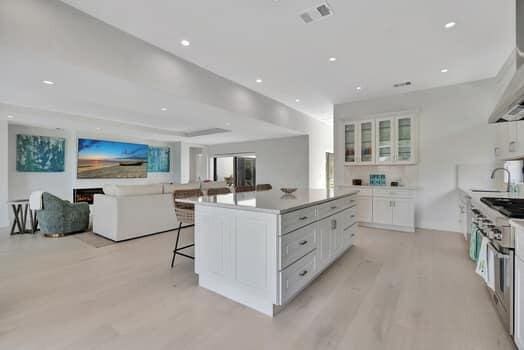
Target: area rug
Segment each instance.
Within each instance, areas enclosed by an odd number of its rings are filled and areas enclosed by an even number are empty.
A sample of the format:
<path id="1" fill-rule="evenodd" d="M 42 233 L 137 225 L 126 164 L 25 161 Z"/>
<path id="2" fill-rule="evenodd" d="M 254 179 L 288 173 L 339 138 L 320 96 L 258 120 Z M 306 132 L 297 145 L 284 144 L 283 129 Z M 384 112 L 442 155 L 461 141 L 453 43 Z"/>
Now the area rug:
<path id="1" fill-rule="evenodd" d="M 78 234 L 74 235 L 74 237 L 89 245 L 90 245 L 96 248 L 99 248 L 115 244 L 117 243 L 96 234 L 92 232 L 86 232 Z"/>

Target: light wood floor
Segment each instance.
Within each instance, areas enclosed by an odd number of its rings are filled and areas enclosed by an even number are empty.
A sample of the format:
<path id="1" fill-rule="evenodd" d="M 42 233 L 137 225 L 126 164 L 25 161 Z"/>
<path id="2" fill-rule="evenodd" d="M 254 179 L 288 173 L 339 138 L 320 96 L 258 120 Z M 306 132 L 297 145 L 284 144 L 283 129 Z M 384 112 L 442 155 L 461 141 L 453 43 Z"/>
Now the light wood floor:
<path id="1" fill-rule="evenodd" d="M 425 349 L 513 349 L 511 341 L 501 326 L 482 283 L 474 273 L 474 265 L 467 259 L 463 238 L 456 234 L 431 231 L 421 231 L 411 234 L 368 229 L 360 229 L 356 244 L 274 319 L 267 317 L 197 286 L 197 277 L 192 273 L 193 262 L 181 257 L 173 271 L 169 267 L 175 232 L 152 236 L 102 248 L 94 248 L 74 238 L 48 239 L 26 235 L 0 240 L 0 349 L 148 349 L 359 349 Z"/>

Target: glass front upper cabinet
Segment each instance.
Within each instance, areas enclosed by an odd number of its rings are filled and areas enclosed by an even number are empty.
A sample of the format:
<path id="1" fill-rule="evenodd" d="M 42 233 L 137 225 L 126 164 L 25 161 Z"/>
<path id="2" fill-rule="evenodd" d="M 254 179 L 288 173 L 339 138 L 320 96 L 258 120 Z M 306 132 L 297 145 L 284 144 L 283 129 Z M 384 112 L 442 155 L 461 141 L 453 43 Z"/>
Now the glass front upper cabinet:
<path id="1" fill-rule="evenodd" d="M 354 124 L 346 124 L 345 127 L 345 162 L 348 163 L 355 163 L 356 161 L 356 124 L 352 123 Z"/>
<path id="2" fill-rule="evenodd" d="M 360 142 L 359 146 L 360 152 L 359 157 L 360 155 L 360 163 L 374 163 L 374 121 L 364 121 L 359 123 L 360 128 L 359 138 Z"/>
<path id="3" fill-rule="evenodd" d="M 389 118 L 387 119 L 377 119 L 376 123 L 377 133 L 376 139 L 377 141 L 377 162 L 384 163 L 388 163 L 393 161 L 393 144 L 394 118 Z"/>
<path id="4" fill-rule="evenodd" d="M 414 118 L 409 116 L 406 117 L 398 117 L 395 119 L 396 131 L 396 147 L 395 160 L 398 162 L 414 162 Z"/>

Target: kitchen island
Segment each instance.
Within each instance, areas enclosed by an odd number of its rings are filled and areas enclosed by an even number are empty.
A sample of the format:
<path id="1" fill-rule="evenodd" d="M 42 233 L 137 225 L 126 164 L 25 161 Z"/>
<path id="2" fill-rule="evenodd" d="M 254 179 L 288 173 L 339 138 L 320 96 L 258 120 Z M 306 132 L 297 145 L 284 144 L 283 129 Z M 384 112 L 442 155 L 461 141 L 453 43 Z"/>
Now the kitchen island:
<path id="1" fill-rule="evenodd" d="M 195 271 L 199 276 L 199 285 L 270 316 L 274 315 L 351 246 L 356 233 L 356 191 L 341 188 L 328 191 L 324 190 L 300 189 L 289 196 L 278 190 L 229 194 L 186 199 L 180 201 L 195 204 Z"/>

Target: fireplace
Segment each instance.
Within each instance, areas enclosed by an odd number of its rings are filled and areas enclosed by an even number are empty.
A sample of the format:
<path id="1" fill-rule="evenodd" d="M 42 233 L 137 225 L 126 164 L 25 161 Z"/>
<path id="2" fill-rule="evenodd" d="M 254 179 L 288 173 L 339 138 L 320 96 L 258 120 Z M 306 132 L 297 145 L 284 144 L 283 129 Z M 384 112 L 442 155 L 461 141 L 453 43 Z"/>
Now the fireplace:
<path id="1" fill-rule="evenodd" d="M 104 194 L 104 193 L 102 188 L 76 188 L 74 189 L 73 190 L 73 198 L 75 203 L 82 202 L 86 202 L 89 204 L 93 204 L 94 196 L 96 194 Z"/>

